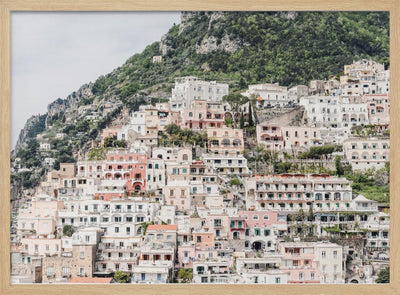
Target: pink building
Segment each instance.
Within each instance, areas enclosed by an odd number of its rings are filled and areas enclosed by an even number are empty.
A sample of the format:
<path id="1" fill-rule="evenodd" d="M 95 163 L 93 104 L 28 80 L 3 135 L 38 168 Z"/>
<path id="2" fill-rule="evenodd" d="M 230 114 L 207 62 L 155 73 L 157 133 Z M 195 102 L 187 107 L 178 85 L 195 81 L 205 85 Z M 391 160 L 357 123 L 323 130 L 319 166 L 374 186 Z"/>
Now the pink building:
<path id="1" fill-rule="evenodd" d="M 277 151 L 281 151 L 284 147 L 284 139 L 282 133 L 281 127 L 280 126 L 265 124 L 259 124 L 256 126 L 257 142 L 259 144 L 263 144 L 267 150 Z"/>
<path id="2" fill-rule="evenodd" d="M 369 95 L 365 95 L 365 99 L 367 100 L 368 113 L 369 121 L 372 124 L 389 124 L 390 107 L 390 103 L 389 94 L 371 94 Z"/>
<path id="3" fill-rule="evenodd" d="M 107 154 L 107 158 L 105 168 L 105 179 L 121 180 L 122 179 L 126 180 L 126 189 L 128 193 L 139 192 L 143 192 L 146 188 L 146 174 L 147 158 L 146 154 L 139 154 L 127 151 L 121 150 L 123 151 L 118 151 Z"/>
<path id="4" fill-rule="evenodd" d="M 343 283 L 343 247 L 336 244 L 320 242 L 315 243 L 311 242 L 290 242 L 288 243 L 281 243 L 279 247 L 279 251 L 282 256 L 280 268 L 283 271 L 289 273 L 288 283 L 323 283 L 327 284 L 332 283 Z"/>
<path id="5" fill-rule="evenodd" d="M 104 143 L 104 139 L 108 137 L 112 137 L 117 138 L 118 132 L 121 128 L 121 126 L 116 126 L 114 127 L 110 127 L 103 130 L 102 139 L 102 143 Z"/>
<path id="6" fill-rule="evenodd" d="M 182 112 L 182 120 L 181 127 L 184 129 L 190 128 L 191 129 L 195 129 L 218 128 L 222 127 L 224 124 L 224 113 L 223 108 L 221 103 L 217 102 L 208 102 L 205 100 L 194 100 L 189 108 L 184 109 Z"/>
<path id="7" fill-rule="evenodd" d="M 179 260 L 177 267 L 192 268 L 193 268 L 193 261 L 196 256 L 195 246 L 194 243 L 182 243 L 178 248 L 178 262 Z"/>
<path id="8" fill-rule="evenodd" d="M 249 211 L 241 210 L 239 213 L 239 218 L 231 220 L 231 228 L 233 232 L 233 238 L 239 234 L 242 236 L 241 238 L 245 240 L 245 247 L 255 250 L 275 250 L 277 238 L 283 235 L 287 230 L 287 222 L 285 214 L 280 214 L 276 211 Z"/>
<path id="9" fill-rule="evenodd" d="M 282 243 L 280 246 L 280 252 L 282 256 L 281 268 L 280 269 L 284 271 L 289 273 L 288 283 L 320 283 L 320 272 L 317 266 L 317 262 L 315 260 L 317 255 L 316 254 L 313 243 Z"/>

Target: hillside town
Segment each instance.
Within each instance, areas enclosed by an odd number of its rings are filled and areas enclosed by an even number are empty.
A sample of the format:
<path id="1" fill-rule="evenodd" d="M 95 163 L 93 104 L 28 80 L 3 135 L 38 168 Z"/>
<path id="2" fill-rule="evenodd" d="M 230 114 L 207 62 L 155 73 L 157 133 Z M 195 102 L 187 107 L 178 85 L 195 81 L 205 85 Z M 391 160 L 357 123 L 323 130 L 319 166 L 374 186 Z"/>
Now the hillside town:
<path id="1" fill-rule="evenodd" d="M 221 81 L 207 81 L 191 76 L 176 78 L 168 100 L 140 106 L 138 110 L 130 113 L 129 122 L 105 127 L 101 132 L 101 140 L 93 140 L 89 152 L 80 154 L 75 162 L 55 163 L 49 138 L 38 136 L 39 152 L 44 158 L 48 172 L 32 192 L 14 201 L 12 207 L 11 242 L 11 280 L 13 284 L 24 283 L 66 284 L 73 283 L 108 283 L 157 284 L 167 283 L 280 284 L 362 284 L 375 283 L 380 272 L 389 266 L 389 203 L 381 200 L 389 195 L 377 192 L 377 198 L 361 193 L 365 187 L 346 175 L 356 173 L 380 180 L 387 186 L 390 156 L 389 125 L 389 71 L 384 65 L 368 59 L 363 59 L 344 66 L 342 75 L 291 87 L 270 83 L 250 85 L 240 94 L 231 93 L 228 83 Z M 95 104 L 80 106 L 79 112 L 91 123 L 119 106 L 116 101 L 103 103 L 101 114 Z M 26 170 L 20 158 L 16 158 L 12 165 L 13 172 Z M 69 140 L 68 135 L 60 132 L 54 135 L 57 140 Z M 154 56 L 153 63 L 162 63 L 162 57 Z"/>

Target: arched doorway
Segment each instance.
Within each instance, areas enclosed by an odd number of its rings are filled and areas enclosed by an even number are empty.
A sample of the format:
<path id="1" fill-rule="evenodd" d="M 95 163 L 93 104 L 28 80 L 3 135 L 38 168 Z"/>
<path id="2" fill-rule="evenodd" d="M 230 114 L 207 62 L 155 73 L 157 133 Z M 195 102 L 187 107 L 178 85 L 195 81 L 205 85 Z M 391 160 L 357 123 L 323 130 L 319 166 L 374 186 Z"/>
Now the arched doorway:
<path id="1" fill-rule="evenodd" d="M 258 251 L 258 250 L 262 250 L 265 249 L 265 243 L 262 241 L 256 241 L 252 243 L 252 249 Z"/>

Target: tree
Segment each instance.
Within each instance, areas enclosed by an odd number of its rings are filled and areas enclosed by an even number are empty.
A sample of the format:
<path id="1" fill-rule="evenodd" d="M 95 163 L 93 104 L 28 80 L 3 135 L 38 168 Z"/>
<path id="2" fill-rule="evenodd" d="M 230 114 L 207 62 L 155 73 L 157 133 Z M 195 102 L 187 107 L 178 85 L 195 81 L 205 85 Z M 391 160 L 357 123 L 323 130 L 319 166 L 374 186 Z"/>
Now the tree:
<path id="1" fill-rule="evenodd" d="M 241 129 L 245 128 L 244 127 L 244 119 L 243 110 L 241 113 L 239 127 Z"/>
<path id="2" fill-rule="evenodd" d="M 144 236 L 145 235 L 147 230 L 147 228 L 149 225 L 153 225 L 155 224 L 154 221 L 150 221 L 152 222 L 144 222 L 141 224 L 142 228 L 142 232 Z"/>
<path id="3" fill-rule="evenodd" d="M 253 104 L 249 103 L 249 110 L 248 117 L 249 115 L 248 121 L 248 125 L 249 127 L 253 127 L 254 125 L 252 110 L 252 105 Z"/>
<path id="4" fill-rule="evenodd" d="M 192 281 L 193 277 L 193 269 L 191 268 L 181 268 L 178 273 L 178 279 L 179 279 L 181 283 L 190 283 Z"/>
<path id="5" fill-rule="evenodd" d="M 180 127 L 178 125 L 174 124 L 170 124 L 166 126 L 165 127 L 165 131 L 169 134 L 171 135 L 174 134 L 180 133 L 182 131 Z"/>
<path id="6" fill-rule="evenodd" d="M 66 236 L 71 237 L 75 231 L 75 228 L 71 225 L 65 225 L 63 228 L 63 235 Z"/>
<path id="7" fill-rule="evenodd" d="M 118 271 L 120 270 L 116 271 L 114 275 L 114 279 L 119 283 L 129 283 L 130 281 L 130 276 L 129 274 L 122 271 Z"/>
<path id="8" fill-rule="evenodd" d="M 230 180 L 229 184 L 232 186 L 240 186 L 242 184 L 240 180 L 238 178 L 234 178 Z"/>
<path id="9" fill-rule="evenodd" d="M 233 114 L 233 118 L 235 126 L 236 128 L 236 121 L 235 119 L 236 115 L 239 111 L 240 107 L 241 106 L 247 102 L 248 102 L 248 98 L 243 96 L 243 95 L 236 93 L 233 93 L 223 96 L 222 100 L 230 105 Z"/>
<path id="10" fill-rule="evenodd" d="M 341 157 L 337 156 L 335 158 L 335 163 L 336 175 L 340 176 L 344 175 L 344 170 L 343 166 L 341 162 Z"/>
<path id="11" fill-rule="evenodd" d="M 383 269 L 379 272 L 378 277 L 376 280 L 376 283 L 390 283 L 390 268 L 388 267 Z"/>

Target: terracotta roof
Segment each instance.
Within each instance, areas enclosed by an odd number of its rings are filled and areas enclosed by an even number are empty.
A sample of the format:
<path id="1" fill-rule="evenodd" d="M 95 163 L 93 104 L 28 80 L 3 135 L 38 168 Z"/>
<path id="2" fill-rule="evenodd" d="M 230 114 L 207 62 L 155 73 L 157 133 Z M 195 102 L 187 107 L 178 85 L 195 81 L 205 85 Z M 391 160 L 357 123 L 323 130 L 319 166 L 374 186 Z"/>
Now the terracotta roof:
<path id="1" fill-rule="evenodd" d="M 176 225 L 148 225 L 147 230 L 147 231 L 152 230 L 177 230 L 178 228 L 178 226 Z"/>
<path id="2" fill-rule="evenodd" d="M 91 277 L 72 277 L 69 282 L 72 283 L 84 284 L 93 283 L 108 284 L 109 282 L 110 284 L 113 279 L 114 278 L 109 278 Z"/>

